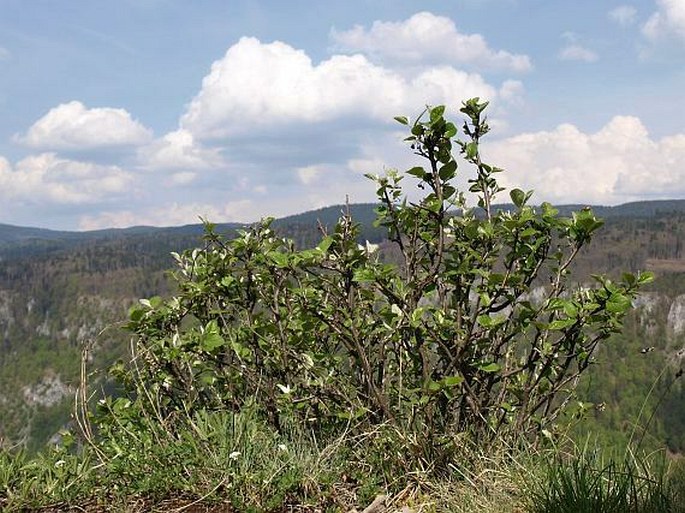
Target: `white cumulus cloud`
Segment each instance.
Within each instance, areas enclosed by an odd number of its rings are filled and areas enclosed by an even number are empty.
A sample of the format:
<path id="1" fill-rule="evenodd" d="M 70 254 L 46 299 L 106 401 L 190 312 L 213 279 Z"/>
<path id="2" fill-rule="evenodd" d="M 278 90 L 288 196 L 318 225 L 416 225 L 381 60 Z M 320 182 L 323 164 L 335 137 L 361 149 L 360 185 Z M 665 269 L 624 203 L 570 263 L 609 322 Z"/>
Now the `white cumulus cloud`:
<path id="1" fill-rule="evenodd" d="M 254 38 L 244 38 L 229 48 L 223 58 L 213 63 L 210 73 L 204 78 L 201 90 L 191 102 L 181 120 L 181 127 L 200 139 L 216 139 L 238 134 L 254 135 L 252 141 L 258 141 L 262 130 L 274 130 L 274 126 L 289 124 L 289 130 L 297 131 L 297 123 L 314 123 L 335 120 L 346 117 L 378 120 L 390 122 L 394 115 L 416 109 L 418 105 L 444 103 L 459 105 L 462 100 L 474 96 L 491 99 L 497 98 L 497 89 L 485 81 L 480 75 L 459 70 L 447 65 L 428 67 L 414 77 L 406 78 L 391 69 L 375 65 L 362 55 L 336 55 L 315 66 L 305 52 L 281 42 L 265 44 Z"/>
<path id="2" fill-rule="evenodd" d="M 6 204 L 18 203 L 25 204 L 51 203 L 58 204 L 92 204 L 113 199 L 128 190 L 133 181 L 133 175 L 116 166 L 107 166 L 61 158 L 52 152 L 27 157 L 17 162 L 14 168 L 4 159 L 0 159 L 0 196 Z"/>
<path id="3" fill-rule="evenodd" d="M 609 11 L 608 16 L 610 20 L 618 24 L 618 25 L 626 27 L 634 24 L 636 20 L 637 14 L 636 8 L 630 5 L 621 5 Z"/>
<path id="4" fill-rule="evenodd" d="M 657 0 L 657 9 L 642 26 L 642 32 L 648 38 L 654 40 L 666 34 L 673 34 L 685 41 L 685 1 L 681 0 Z"/>
<path id="5" fill-rule="evenodd" d="M 152 136 L 151 132 L 140 123 L 132 118 L 126 110 L 114 108 L 88 108 L 78 101 L 72 101 L 60 105 L 52 109 L 30 127 L 26 134 L 15 136 L 15 140 L 33 148 L 48 150 L 85 150 L 121 146 L 133 146 L 143 144 L 150 140 Z"/>
<path id="6" fill-rule="evenodd" d="M 138 153 L 139 161 L 145 168 L 167 170 L 197 170 L 210 169 L 221 165 L 223 161 L 218 148 L 204 148 L 195 141 L 193 136 L 188 130 L 180 129 L 169 133 L 147 145 L 139 148 Z"/>
<path id="7" fill-rule="evenodd" d="M 536 190 L 535 200 L 557 203 L 615 204 L 647 198 L 671 198 L 685 195 L 685 135 L 681 134 L 654 140 L 638 118 L 630 116 L 616 116 L 596 133 L 585 133 L 571 124 L 560 125 L 555 130 L 523 134 L 484 145 L 485 158 L 488 162 L 505 168 L 507 172 L 501 175 L 503 186 Z"/>
<path id="8" fill-rule="evenodd" d="M 491 49 L 482 35 L 461 33 L 451 19 L 428 12 L 420 12 L 401 22 L 375 21 L 369 30 L 358 25 L 349 30 L 343 31 L 332 30 L 331 37 L 337 49 L 345 51 L 362 52 L 371 56 L 394 61 L 419 63 L 436 62 L 447 64 L 465 64 L 474 65 L 481 69 L 500 69 L 518 72 L 529 71 L 532 67 L 530 58 L 526 55 Z"/>
<path id="9" fill-rule="evenodd" d="M 524 92 L 525 94 L 523 83 L 517 80 L 505 80 L 499 89 L 498 94 L 502 101 L 512 105 L 520 106 L 523 102 Z"/>
<path id="10" fill-rule="evenodd" d="M 591 50 L 582 44 L 581 44 L 579 35 L 571 31 L 567 31 L 560 36 L 568 43 L 558 52 L 558 58 L 562 60 L 569 61 L 596 62 L 599 58 L 598 54 Z"/>
<path id="11" fill-rule="evenodd" d="M 587 62 L 594 62 L 598 60 L 598 55 L 593 51 L 578 44 L 572 43 L 561 49 L 559 53 L 559 58 L 562 60 L 571 60 Z"/>

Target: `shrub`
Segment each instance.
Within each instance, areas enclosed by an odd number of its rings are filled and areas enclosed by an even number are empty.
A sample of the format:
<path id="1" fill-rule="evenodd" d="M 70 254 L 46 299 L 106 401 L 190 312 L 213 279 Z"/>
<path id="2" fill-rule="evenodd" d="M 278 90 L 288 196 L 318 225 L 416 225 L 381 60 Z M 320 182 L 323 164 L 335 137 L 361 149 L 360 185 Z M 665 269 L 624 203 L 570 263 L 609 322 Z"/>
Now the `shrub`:
<path id="1" fill-rule="evenodd" d="M 240 411 L 247 402 L 255 403 L 264 419 L 279 431 L 289 422 L 308 425 L 320 435 L 348 427 L 386 424 L 410 443 L 420 459 L 435 462 L 450 454 L 459 433 L 471 433 L 483 444 L 498 439 L 513 442 L 551 434 L 556 419 L 569 403 L 578 377 L 591 363 L 596 346 L 618 330 L 639 286 L 650 276 L 625 274 L 619 284 L 597 276 L 593 287 L 568 285 L 569 266 L 602 224 L 588 208 L 565 219 L 547 202 L 537 209 L 527 205 L 533 191 L 510 190 L 511 207 L 493 207 L 501 188 L 495 178 L 502 170 L 481 161 L 480 142 L 489 129 L 483 113 L 487 105 L 476 98 L 465 102 L 461 111 L 466 117 L 460 141 L 456 125 L 446 119 L 444 106 L 429 107 L 412 123 L 403 116 L 395 119 L 410 128 L 409 145 L 426 163 L 408 170 L 425 194 L 418 202 L 409 201 L 400 185 L 404 176 L 393 170 L 383 176 L 369 175 L 376 185 L 379 202 L 377 224 L 386 228 L 400 261 L 390 264 L 357 242 L 359 228 L 345 212 L 330 234 L 324 228 L 317 248 L 297 251 L 291 241 L 277 237 L 268 218 L 227 241 L 207 223 L 203 247 L 176 256 L 179 294 L 168 300 L 143 300 L 132 310 L 129 328 L 137 337 L 134 366 L 117 370 L 136 402 L 121 398 L 112 411 L 133 405 L 172 425 L 174 417 L 208 409 Z M 455 186 L 460 165 L 474 168 L 467 194 Z M 544 284 L 544 294 L 536 299 L 529 292 Z"/>

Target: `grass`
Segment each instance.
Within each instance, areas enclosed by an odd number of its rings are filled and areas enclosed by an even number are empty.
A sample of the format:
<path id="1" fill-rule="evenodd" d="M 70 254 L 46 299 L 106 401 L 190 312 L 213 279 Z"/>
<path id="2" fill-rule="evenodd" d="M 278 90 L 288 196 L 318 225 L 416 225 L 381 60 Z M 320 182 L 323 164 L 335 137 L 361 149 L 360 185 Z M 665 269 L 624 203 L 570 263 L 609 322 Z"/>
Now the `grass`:
<path id="1" fill-rule="evenodd" d="M 640 454 L 629 452 L 611 455 L 591 445 L 547 448 L 492 446 L 485 448 L 465 433 L 452 438 L 448 461 L 438 465 L 422 456 L 426 454 L 414 435 L 400 432 L 386 423 L 361 430 L 357 425 L 326 439 L 300 425 L 287 425 L 278 433 L 265 424 L 251 405 L 238 413 L 202 410 L 173 418 L 160 418 L 151 397 L 145 409 L 124 398 L 103 400 L 99 420 L 86 411 L 85 381 L 77 399 L 76 419 L 82 435 L 63 434 L 61 444 L 34 455 L 23 451 L 0 451 L 0 508 L 3 512 L 112 511 L 131 513 L 154 511 L 275 512 L 360 512 L 380 494 L 387 495 L 388 512 L 407 508 L 412 513 L 465 512 L 500 513 L 685 513 L 685 465 L 670 465 L 662 453 Z"/>
<path id="2" fill-rule="evenodd" d="M 411 512 L 557 513 L 574 512 L 667 513 L 684 511 L 685 472 L 677 464 L 669 468 L 659 454 L 603 459 L 600 452 L 586 448 L 565 452 L 555 449 L 520 452 L 500 447 L 486 453 L 464 440 L 452 462 L 440 472 L 409 456 L 407 441 L 401 434 L 381 426 L 361 435 L 342 434 L 324 442 L 295 427 L 280 435 L 268 428 L 249 409 L 241 413 L 201 412 L 172 432 L 155 423 L 134 429 L 132 424 L 117 426 L 116 434 L 95 445 L 71 443 L 68 436 L 65 444 L 30 457 L 24 452 L 0 453 L 0 510 L 5 511 L 182 511 L 278 512 L 291 511 L 349 512 L 355 507 L 360 511 L 380 493 L 389 495 L 389 505 L 398 510 L 406 505 Z"/>
<path id="3" fill-rule="evenodd" d="M 569 455 L 560 450 L 553 454 L 548 462 L 538 467 L 541 473 L 525 485 L 528 499 L 527 511 L 534 513 L 673 513 L 685 512 L 685 476 L 679 466 L 669 461 L 663 451 L 638 455 L 628 449 L 624 453 L 606 457 L 607 451 L 597 447 L 592 449 L 587 445 L 580 449 L 576 448 Z"/>
<path id="4" fill-rule="evenodd" d="M 87 445 L 55 448 L 31 457 L 23 453 L 3 453 L 0 457 L 0 510 L 5 511 L 28 511 L 50 506 L 65 510 L 78 507 L 99 512 L 104 506 L 109 511 L 168 511 L 171 504 L 223 508 L 227 511 L 349 511 L 354 507 L 362 509 L 381 493 L 388 493 L 393 504 L 410 506 L 415 511 L 472 511 L 474 506 L 509 502 L 516 489 L 512 485 L 502 486 L 507 473 L 491 473 L 484 462 L 481 469 L 465 471 L 454 466 L 452 474 L 435 479 L 428 470 L 415 469 L 409 472 L 396 463 L 402 456 L 402 447 L 396 446 L 396 454 L 387 453 L 393 432 L 377 429 L 362 436 L 342 435 L 323 444 L 307 434 L 293 430 L 285 436 L 269 430 L 247 411 L 236 415 L 223 412 L 199 414 L 174 434 L 152 425 L 148 431 L 120 429 L 118 436 L 96 446 Z M 498 509 L 479 509 L 483 511 L 502 511 Z"/>

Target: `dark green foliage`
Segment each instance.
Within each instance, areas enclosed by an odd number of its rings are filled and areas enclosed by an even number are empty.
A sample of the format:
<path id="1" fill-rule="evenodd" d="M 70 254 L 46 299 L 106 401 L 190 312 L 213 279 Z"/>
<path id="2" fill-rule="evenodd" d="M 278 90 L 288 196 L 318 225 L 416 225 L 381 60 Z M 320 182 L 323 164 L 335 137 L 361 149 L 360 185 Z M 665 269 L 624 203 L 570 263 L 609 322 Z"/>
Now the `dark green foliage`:
<path id="1" fill-rule="evenodd" d="M 396 172 L 371 177 L 376 182 L 379 201 L 377 224 L 386 229 L 396 247 L 400 264 L 384 263 L 366 247 L 358 245 L 359 228 L 348 213 L 342 216 L 332 231 L 322 228 L 321 242 L 313 249 L 297 250 L 292 241 L 278 237 L 267 220 L 227 240 L 207 226 L 205 247 L 176 255 L 178 294 L 170 300 L 144 299 L 132 312 L 129 327 L 138 337 L 134 372 L 121 367 L 116 372 L 137 398 L 136 409 L 153 410 L 163 419 L 210 409 L 241 411 L 246 401 L 254 401 L 268 423 L 279 430 L 286 421 L 307 424 L 324 436 L 355 423 L 358 427 L 388 423 L 399 432 L 411 434 L 415 458 L 442 466 L 455 448 L 455 433 L 472 433 L 481 442 L 535 440 L 541 434 L 550 435 L 599 342 L 619 330 L 639 286 L 649 281 L 649 275 L 624 275 L 617 283 L 597 276 L 592 288 L 566 285 L 571 263 L 602 224 L 588 208 L 561 218 L 550 204 L 536 210 L 526 205 L 532 193 L 514 189 L 509 194 L 516 207 L 504 211 L 492 207 L 500 188 L 495 175 L 502 171 L 481 161 L 479 141 L 489 131 L 483 112 L 487 104 L 470 99 L 460 111 L 468 117 L 462 131 L 466 140 L 454 139 L 454 147 L 475 170 L 468 189 L 476 198 L 477 208 L 469 208 L 464 194 L 453 185 L 459 169 L 452 142 L 459 130 L 444 117 L 445 107 L 428 108 L 412 126 L 408 141 L 428 167 L 409 169 L 426 193 L 419 203 L 408 203 Z M 533 284 L 549 283 L 542 297 L 532 301 L 529 295 Z"/>

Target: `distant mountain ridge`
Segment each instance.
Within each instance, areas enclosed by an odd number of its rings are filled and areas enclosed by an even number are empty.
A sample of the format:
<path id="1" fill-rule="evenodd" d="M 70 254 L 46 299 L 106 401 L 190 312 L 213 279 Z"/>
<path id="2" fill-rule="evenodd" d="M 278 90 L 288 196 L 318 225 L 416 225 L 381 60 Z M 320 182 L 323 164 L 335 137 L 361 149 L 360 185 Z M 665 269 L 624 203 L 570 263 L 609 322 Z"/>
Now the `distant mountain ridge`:
<path id="1" fill-rule="evenodd" d="M 601 206 L 581 204 L 554 205 L 563 215 L 567 215 L 574 211 L 590 206 L 597 216 L 604 218 L 620 217 L 637 218 L 648 218 L 660 215 L 678 212 L 685 212 L 685 199 L 680 199 L 676 200 L 654 200 L 630 202 L 614 206 Z"/>
<path id="2" fill-rule="evenodd" d="M 57 241 L 90 241 L 96 239 L 113 239 L 121 236 L 162 234 L 171 235 L 202 235 L 203 225 L 199 223 L 179 226 L 158 227 L 152 226 L 137 226 L 125 228 L 116 228 L 87 231 L 70 231 L 18 226 L 0 223 L 0 244 L 20 243 L 32 240 Z M 615 206 L 608 206 L 580 204 L 554 205 L 562 215 L 568 215 L 572 212 L 590 206 L 599 217 L 606 218 L 618 217 L 647 218 L 674 212 L 685 212 L 685 199 L 680 200 L 656 200 L 631 202 Z M 372 202 L 347 205 L 335 205 L 279 218 L 274 221 L 274 227 L 303 226 L 315 226 L 319 222 L 325 226 L 332 226 L 343 212 L 349 211 L 354 220 L 365 226 L 370 226 L 375 218 L 374 210 L 377 205 Z M 253 223 L 216 223 L 217 231 L 226 232 L 248 226 Z M 494 207 L 500 209 L 514 208 L 512 204 L 499 204 Z"/>

